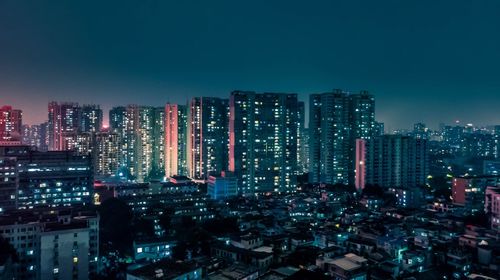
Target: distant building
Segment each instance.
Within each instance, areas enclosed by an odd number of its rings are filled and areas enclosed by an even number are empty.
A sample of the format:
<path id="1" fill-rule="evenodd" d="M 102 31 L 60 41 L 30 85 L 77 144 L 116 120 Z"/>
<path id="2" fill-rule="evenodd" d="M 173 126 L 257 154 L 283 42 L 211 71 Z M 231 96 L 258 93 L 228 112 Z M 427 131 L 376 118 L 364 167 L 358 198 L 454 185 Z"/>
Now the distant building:
<path id="1" fill-rule="evenodd" d="M 79 126 L 81 132 L 93 133 L 100 132 L 102 128 L 103 116 L 103 112 L 99 105 L 83 105 L 81 109 L 80 125 Z"/>
<path id="2" fill-rule="evenodd" d="M 331 92 L 320 94 L 314 94 L 310 96 L 309 140 L 310 142 L 309 148 L 311 168 L 309 182 L 319 182 L 331 184 L 341 183 L 344 184 L 349 184 L 354 182 L 355 165 L 355 139 L 363 139 L 367 140 L 373 138 L 375 131 L 375 97 L 364 90 L 358 94 L 352 94 L 338 89 Z"/>
<path id="3" fill-rule="evenodd" d="M 134 261 L 141 261 L 145 260 L 147 261 L 156 262 L 165 259 L 171 258 L 172 248 L 175 244 L 172 240 L 153 238 L 155 239 L 145 239 L 135 240 L 133 243 Z"/>
<path id="4" fill-rule="evenodd" d="M 16 157 L 6 157 L 0 156 L 0 213 L 6 211 L 13 210 L 17 209 L 17 203 L 19 183 L 19 179 L 17 161 Z"/>
<path id="5" fill-rule="evenodd" d="M 140 182 L 146 181 L 152 178 L 162 177 L 164 169 L 164 139 L 165 135 L 164 118 L 164 108 L 158 108 L 146 106 L 130 105 L 126 107 L 115 107 L 110 110 L 110 126 L 111 132 L 118 134 L 121 142 L 120 146 L 121 153 L 119 159 L 121 167 L 125 168 L 130 176 Z"/>
<path id="6" fill-rule="evenodd" d="M 229 170 L 237 176 L 241 194 L 251 194 L 271 192 L 290 192 L 295 191 L 296 185 L 297 155 L 297 139 L 298 107 L 297 94 L 265 93 L 258 93 L 247 91 L 232 91 L 230 99 L 230 122 L 229 129 L 230 133 L 229 162 Z"/>
<path id="7" fill-rule="evenodd" d="M 486 175 L 500 175 L 500 161 L 494 160 L 496 161 L 490 160 L 485 160 L 483 163 L 483 174 Z"/>
<path id="8" fill-rule="evenodd" d="M 491 229 L 500 232 L 500 187 L 496 186 L 489 186 L 491 187 L 487 187 L 485 194 L 485 203 L 484 208 L 485 206 L 484 212 L 491 215 Z"/>
<path id="9" fill-rule="evenodd" d="M 308 141 L 309 137 L 306 134 L 307 132 L 305 128 L 305 103 L 301 101 L 298 101 L 297 106 L 297 170 L 296 168 L 297 176 L 308 172 L 308 152 L 307 154 L 308 146 Z"/>
<path id="10" fill-rule="evenodd" d="M 238 194 L 238 189 L 237 178 L 231 174 L 223 172 L 219 175 L 213 175 L 209 176 L 207 184 L 207 193 L 211 198 L 216 200 L 221 199 L 225 199 L 239 195 Z"/>
<path id="11" fill-rule="evenodd" d="M 95 134 L 95 141 L 93 153 L 94 161 L 94 171 L 96 175 L 110 176 L 116 174 L 119 168 L 120 150 L 120 139 L 118 133 L 106 132 L 100 132 Z"/>
<path id="12" fill-rule="evenodd" d="M 37 147 L 37 150 L 42 151 L 47 151 L 48 149 L 47 121 L 37 125 L 23 125 L 22 130 L 22 144 L 25 145 Z"/>
<path id="13" fill-rule="evenodd" d="M 430 136 L 429 130 L 428 129 L 424 123 L 416 123 L 414 126 L 413 135 L 416 139 L 420 139 L 429 140 Z"/>
<path id="14" fill-rule="evenodd" d="M 14 109 L 10 106 L 4 106 L 0 108 L 0 141 L 21 141 L 22 131 L 22 111 L 18 109 Z"/>
<path id="15" fill-rule="evenodd" d="M 403 208 L 419 208 L 423 206 L 425 201 L 424 196 L 422 189 L 418 186 L 411 187 L 392 187 L 387 190 L 394 195 L 396 199 L 396 206 Z"/>
<path id="16" fill-rule="evenodd" d="M 48 146 L 49 150 L 54 151 L 65 150 L 69 147 L 66 145 L 67 139 L 73 138 L 79 131 L 81 112 L 78 103 L 66 103 L 50 102 L 48 105 L 48 125 L 47 129 L 48 137 Z"/>
<path id="17" fill-rule="evenodd" d="M 88 279 L 90 274 L 97 272 L 97 268 L 99 253 L 99 218 L 96 212 L 88 211 L 74 211 L 49 208 L 34 210 L 18 211 L 0 216 L 0 235 L 11 243 L 17 252 L 20 262 L 15 267 L 14 275 L 19 279 Z"/>
<path id="18" fill-rule="evenodd" d="M 187 139 L 188 141 L 187 129 L 188 125 L 187 120 L 187 106 L 167 103 L 165 107 L 165 176 L 168 177 L 175 175 L 187 175 Z"/>
<path id="19" fill-rule="evenodd" d="M 228 121 L 229 113 L 228 100 L 214 97 L 197 97 L 190 100 L 188 111 L 188 136 L 187 147 L 188 153 L 187 158 L 188 174 L 191 178 L 198 179 L 206 179 L 212 173 L 218 174 L 222 171 L 227 170 L 228 162 Z"/>
<path id="20" fill-rule="evenodd" d="M 459 205 L 464 206 L 467 213 L 473 213 L 478 212 L 484 210 L 485 200 L 485 195 L 487 187 L 495 187 L 499 185 L 500 181 L 500 176 L 463 176 L 453 178 L 452 189 L 452 199 L 453 203 Z"/>
<path id="21" fill-rule="evenodd" d="M 422 140 L 407 136 L 395 135 L 385 135 L 368 140 L 357 139 L 356 143 L 356 177 L 355 184 L 358 189 L 362 189 L 367 185 L 378 185 L 385 188 L 392 187 L 412 187 L 424 185 L 426 182 L 429 170 L 428 155 L 428 144 L 426 140 Z"/>
<path id="22" fill-rule="evenodd" d="M 16 179 L 19 183 L 18 188 L 18 202 L 17 204 L 19 209 L 31 209 L 39 207 L 52 207 L 82 205 L 88 205 L 92 203 L 93 187 L 93 173 L 91 160 L 91 156 L 79 156 L 70 151 L 62 151 L 40 152 L 33 150 L 28 146 L 0 146 L 0 157 L 14 158 L 17 162 Z"/>

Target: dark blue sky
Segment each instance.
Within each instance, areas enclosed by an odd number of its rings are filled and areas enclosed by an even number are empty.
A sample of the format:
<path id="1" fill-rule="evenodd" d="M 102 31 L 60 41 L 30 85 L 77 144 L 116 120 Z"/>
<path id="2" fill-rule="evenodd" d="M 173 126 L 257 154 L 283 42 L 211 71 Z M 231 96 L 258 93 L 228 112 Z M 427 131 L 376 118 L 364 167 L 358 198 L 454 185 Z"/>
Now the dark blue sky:
<path id="1" fill-rule="evenodd" d="M 417 121 L 423 121 L 434 127 L 440 122 L 451 122 L 456 119 L 479 124 L 500 124 L 500 0 L 442 1 L 438 0 L 346 1 L 237 1 L 141 0 L 101 1 L 35 1 L 1 0 L 0 5 L 0 104 L 11 104 L 24 109 L 26 122 L 32 123 L 46 119 L 46 103 L 51 100 L 101 103 L 106 110 L 113 105 L 133 103 L 162 106 L 166 101 L 181 102 L 192 96 L 228 96 L 232 89 L 264 91 L 297 92 L 302 100 L 308 100 L 308 94 L 338 88 L 354 91 L 367 89 L 377 96 L 377 119 L 386 122 L 388 128 L 407 127 Z"/>

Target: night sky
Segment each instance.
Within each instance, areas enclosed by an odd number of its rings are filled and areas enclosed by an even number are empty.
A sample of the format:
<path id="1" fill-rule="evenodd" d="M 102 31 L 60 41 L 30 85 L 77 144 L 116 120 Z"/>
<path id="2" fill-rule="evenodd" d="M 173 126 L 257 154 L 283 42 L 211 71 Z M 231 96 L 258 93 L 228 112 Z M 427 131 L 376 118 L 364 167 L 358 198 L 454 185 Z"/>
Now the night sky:
<path id="1" fill-rule="evenodd" d="M 388 128 L 406 128 L 418 121 L 424 121 L 434 128 L 441 122 L 449 123 L 457 119 L 478 124 L 500 124 L 500 0 L 441 1 L 437 0 L 346 1 L 271 1 L 164 0 L 76 1 L 59 0 L 41 1 L 0 0 L 0 104 L 10 104 L 24 110 L 25 123 L 38 123 L 47 118 L 47 102 L 51 100 L 101 104 L 106 111 L 112 106 L 133 103 L 162 106 L 166 102 L 184 102 L 192 96 L 214 96 L 227 97 L 233 89 L 299 93 L 302 100 L 307 101 L 309 93 L 325 92 L 335 88 L 349 89 L 354 92 L 364 89 L 371 91 L 377 97 L 377 119 L 384 122 Z"/>

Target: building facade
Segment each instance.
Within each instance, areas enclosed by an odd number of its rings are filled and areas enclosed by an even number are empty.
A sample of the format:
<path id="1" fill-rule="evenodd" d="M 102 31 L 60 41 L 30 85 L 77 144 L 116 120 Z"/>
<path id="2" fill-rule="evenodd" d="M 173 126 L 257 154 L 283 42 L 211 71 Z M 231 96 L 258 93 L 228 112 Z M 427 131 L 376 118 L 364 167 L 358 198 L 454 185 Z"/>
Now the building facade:
<path id="1" fill-rule="evenodd" d="M 385 188 L 394 187 L 412 187 L 425 185 L 429 171 L 428 154 L 428 144 L 426 140 L 417 139 L 408 136 L 394 135 L 385 135 L 368 140 L 358 139 L 356 142 L 356 171 L 355 184 L 357 189 L 362 189 L 367 185 L 377 185 Z"/>
<path id="2" fill-rule="evenodd" d="M 240 193 L 249 194 L 272 192 L 286 192 L 295 191 L 296 185 L 297 155 L 297 137 L 298 107 L 297 94 L 264 93 L 260 94 L 253 92 L 233 91 L 230 96 L 230 127 L 229 170 L 238 177 Z"/>
<path id="3" fill-rule="evenodd" d="M 217 174 L 228 169 L 228 117 L 229 111 L 227 99 L 223 99 L 210 97 L 197 97 L 192 99 L 189 104 L 188 123 L 188 154 L 187 158 L 188 172 L 189 176 L 196 179 L 206 179 L 212 173 Z"/>
<path id="4" fill-rule="evenodd" d="M 11 141 L 15 140 L 20 141 L 22 134 L 22 110 L 12 108 L 12 106 L 2 106 L 0 109 L 0 141 Z"/>
<path id="5" fill-rule="evenodd" d="M 375 114 L 375 100 L 373 96 L 364 90 L 358 94 L 350 94 L 345 91 L 338 89 L 331 92 L 319 94 L 312 94 L 310 97 L 309 140 L 309 154 L 310 174 L 309 181 L 313 183 L 322 182 L 320 183 L 334 184 L 338 183 L 345 184 L 352 184 L 354 181 L 355 165 L 355 143 L 356 139 L 371 139 L 374 135 L 376 129 Z"/>
<path id="6" fill-rule="evenodd" d="M 81 109 L 77 103 L 63 102 L 64 103 L 53 102 L 48 103 L 48 124 L 47 128 L 48 134 L 48 147 L 50 151 L 67 150 L 68 146 L 67 144 L 68 140 L 73 138 L 79 132 L 81 112 Z"/>
<path id="7" fill-rule="evenodd" d="M 17 163 L 17 170 L 18 192 L 17 205 L 18 209 L 33 209 L 39 207 L 53 207 L 83 205 L 88 205 L 92 203 L 93 187 L 93 174 L 91 156 L 81 156 L 69 151 L 61 151 L 41 152 L 34 150 L 28 146 L 0 146 L 0 157 L 15 158 Z"/>

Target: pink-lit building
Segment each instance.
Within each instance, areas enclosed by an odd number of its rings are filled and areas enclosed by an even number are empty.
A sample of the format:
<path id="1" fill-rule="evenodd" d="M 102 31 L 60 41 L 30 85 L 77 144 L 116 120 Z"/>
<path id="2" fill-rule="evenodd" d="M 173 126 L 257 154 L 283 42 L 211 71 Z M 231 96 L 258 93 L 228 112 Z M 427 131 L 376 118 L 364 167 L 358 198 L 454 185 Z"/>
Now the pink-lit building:
<path id="1" fill-rule="evenodd" d="M 21 141 L 22 123 L 22 111 L 17 109 L 13 109 L 12 106 L 4 106 L 0 108 L 0 141 Z"/>
<path id="2" fill-rule="evenodd" d="M 170 177 L 176 175 L 186 175 L 187 159 L 186 148 L 187 136 L 186 132 L 187 128 L 187 107 L 182 105 L 167 103 L 165 107 L 165 176 Z"/>
<path id="3" fill-rule="evenodd" d="M 491 229 L 495 230 L 500 233 L 500 187 L 487 187 L 485 197 L 485 213 L 486 213 L 491 215 Z"/>

